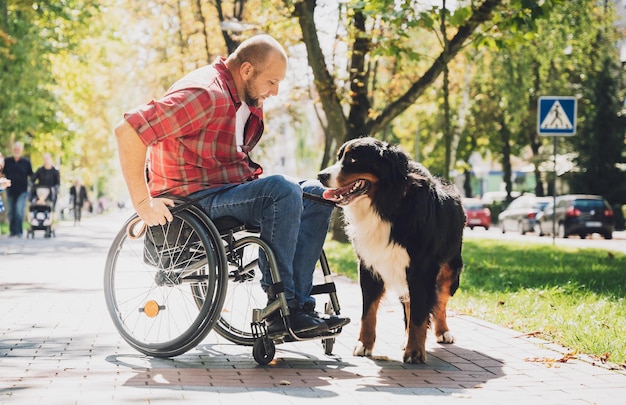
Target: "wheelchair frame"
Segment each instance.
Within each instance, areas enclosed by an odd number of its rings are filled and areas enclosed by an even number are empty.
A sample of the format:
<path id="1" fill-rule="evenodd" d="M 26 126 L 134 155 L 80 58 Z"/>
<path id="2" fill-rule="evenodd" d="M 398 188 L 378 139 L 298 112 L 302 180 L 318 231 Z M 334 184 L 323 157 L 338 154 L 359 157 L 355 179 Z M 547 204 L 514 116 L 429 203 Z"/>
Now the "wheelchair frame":
<path id="1" fill-rule="evenodd" d="M 290 326 L 288 307 L 273 251 L 259 236 L 260 230 L 246 225 L 231 217 L 210 219 L 195 200 L 177 198 L 175 207 L 171 209 L 175 221 L 149 228 L 135 215 L 128 219 L 116 236 L 107 256 L 104 278 L 104 289 L 107 308 L 116 328 L 124 340 L 141 353 L 156 357 L 173 357 L 183 354 L 198 345 L 212 329 L 231 342 L 252 347 L 253 357 L 261 366 L 270 363 L 275 355 L 275 345 L 285 342 L 320 339 L 327 355 L 332 354 L 335 338 L 342 330 L 338 328 L 314 337 L 298 336 Z M 313 286 L 312 295 L 328 294 L 329 300 L 325 305 L 325 313 L 340 315 L 340 308 L 335 285 L 324 251 L 322 251 L 318 263 L 323 275 L 323 283 Z M 279 310 L 287 332 L 276 336 L 268 336 L 265 318 Z M 267 304 L 268 295 L 261 287 L 261 272 L 258 263 L 265 261 L 272 279 L 267 281 L 269 294 L 276 298 Z"/>

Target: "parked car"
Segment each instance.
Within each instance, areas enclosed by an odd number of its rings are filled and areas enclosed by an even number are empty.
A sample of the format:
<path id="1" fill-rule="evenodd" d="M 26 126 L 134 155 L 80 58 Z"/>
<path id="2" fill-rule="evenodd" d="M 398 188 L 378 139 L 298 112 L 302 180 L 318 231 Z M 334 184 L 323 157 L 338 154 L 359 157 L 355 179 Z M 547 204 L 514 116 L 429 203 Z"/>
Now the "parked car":
<path id="1" fill-rule="evenodd" d="M 466 213 L 466 226 L 473 230 L 475 226 L 476 227 L 483 227 L 487 230 L 491 227 L 491 212 L 489 208 L 485 206 L 482 200 L 473 198 L 463 198 L 462 203 Z"/>
<path id="2" fill-rule="evenodd" d="M 606 239 L 612 239 L 612 235 L 615 228 L 615 221 L 612 209 L 608 203 L 602 196 L 594 195 L 565 195 L 556 197 L 556 215 L 554 215 L 554 203 L 549 203 L 539 221 L 540 235 L 552 235 L 555 228 L 558 237 L 566 238 L 573 234 L 577 234 L 584 239 L 590 234 L 597 233 L 601 235 Z M 554 224 L 553 218 L 556 218 L 556 227 Z"/>
<path id="3" fill-rule="evenodd" d="M 534 232 L 536 229 L 537 217 L 549 203 L 553 197 L 537 197 L 531 194 L 520 196 L 511 202 L 507 208 L 498 215 L 498 221 L 502 233 L 513 230 L 518 232 L 523 235 L 527 232 Z"/>

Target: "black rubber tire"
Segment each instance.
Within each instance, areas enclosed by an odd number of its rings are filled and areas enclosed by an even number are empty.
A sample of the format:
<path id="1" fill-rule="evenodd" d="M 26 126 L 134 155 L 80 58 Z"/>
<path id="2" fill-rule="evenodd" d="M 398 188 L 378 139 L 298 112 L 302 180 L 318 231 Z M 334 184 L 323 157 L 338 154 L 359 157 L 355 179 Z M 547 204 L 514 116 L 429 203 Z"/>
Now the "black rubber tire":
<path id="1" fill-rule="evenodd" d="M 256 362 L 260 365 L 266 365 L 270 363 L 274 358 L 276 350 L 274 342 L 268 338 L 262 338 L 255 339 L 253 346 L 253 356 Z"/>
<path id="2" fill-rule="evenodd" d="M 145 236 L 154 233 L 158 227 L 150 227 L 135 237 L 130 237 L 127 228 L 138 219 L 135 215 L 127 221 L 114 240 L 107 256 L 104 278 L 104 291 L 107 308 L 116 328 L 124 340 L 135 349 L 144 354 L 156 357 L 172 357 L 185 353 L 206 337 L 219 317 L 226 288 L 226 260 L 221 238 L 214 226 L 192 211 L 184 210 L 173 214 L 176 221 L 160 226 L 164 233 L 171 232 L 173 240 L 170 245 L 161 247 L 158 254 L 165 258 L 158 258 L 159 263 L 155 264 Z M 181 240 L 170 228 L 174 223 L 185 224 L 185 240 Z"/>

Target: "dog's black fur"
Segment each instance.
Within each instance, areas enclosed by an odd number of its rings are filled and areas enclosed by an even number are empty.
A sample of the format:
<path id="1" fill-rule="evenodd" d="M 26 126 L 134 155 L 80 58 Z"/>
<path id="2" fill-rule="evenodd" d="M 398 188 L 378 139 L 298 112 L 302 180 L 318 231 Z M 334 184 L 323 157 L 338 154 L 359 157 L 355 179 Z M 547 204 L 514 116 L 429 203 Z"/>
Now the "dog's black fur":
<path id="1" fill-rule="evenodd" d="M 386 290 L 395 290 L 404 304 L 405 313 L 406 337 L 403 360 L 407 363 L 422 363 L 426 361 L 425 341 L 432 314 L 437 341 L 451 344 L 454 339 L 449 331 L 446 320 L 446 302 L 457 290 L 463 263 L 461 254 L 465 215 L 457 189 L 448 182 L 435 177 L 422 165 L 414 161 L 398 147 L 369 137 L 348 141 L 339 150 L 336 163 L 319 173 L 318 177 L 324 186 L 329 187 L 323 196 L 342 207 L 346 224 L 346 232 L 352 243 L 359 260 L 360 281 L 363 298 L 363 310 L 360 336 L 354 351 L 355 355 L 371 356 L 376 336 L 376 314 L 380 301 Z"/>

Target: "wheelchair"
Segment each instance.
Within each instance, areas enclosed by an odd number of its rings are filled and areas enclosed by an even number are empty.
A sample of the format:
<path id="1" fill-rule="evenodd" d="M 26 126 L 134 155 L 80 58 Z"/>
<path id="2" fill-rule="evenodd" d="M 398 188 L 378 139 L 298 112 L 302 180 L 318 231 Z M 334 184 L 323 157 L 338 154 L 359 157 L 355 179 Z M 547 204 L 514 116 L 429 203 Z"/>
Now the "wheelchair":
<path id="1" fill-rule="evenodd" d="M 269 364 L 274 358 L 277 344 L 302 340 L 321 339 L 325 354 L 331 355 L 336 337 L 342 330 L 338 328 L 314 337 L 298 336 L 289 325 L 289 311 L 272 249 L 259 236 L 260 230 L 246 225 L 231 217 L 212 219 L 193 200 L 177 198 L 176 205 L 171 210 L 174 220 L 164 225 L 148 227 L 135 214 L 127 220 L 114 239 L 107 256 L 104 278 L 104 289 L 107 308 L 115 326 L 123 339 L 132 347 L 145 355 L 162 358 L 178 356 L 197 346 L 213 329 L 224 338 L 239 345 L 251 346 L 254 359 L 260 365 Z M 321 269 L 324 283 L 313 286 L 312 295 L 326 294 L 329 299 L 324 306 L 325 313 L 339 315 L 340 309 L 335 286 L 326 257 L 322 250 L 316 270 Z M 277 336 L 268 336 L 265 318 L 279 310 L 287 332 Z M 262 273 L 259 266 L 267 265 L 271 276 L 268 292 L 263 291 L 261 284 Z M 268 295 L 276 299 L 268 301 Z"/>

